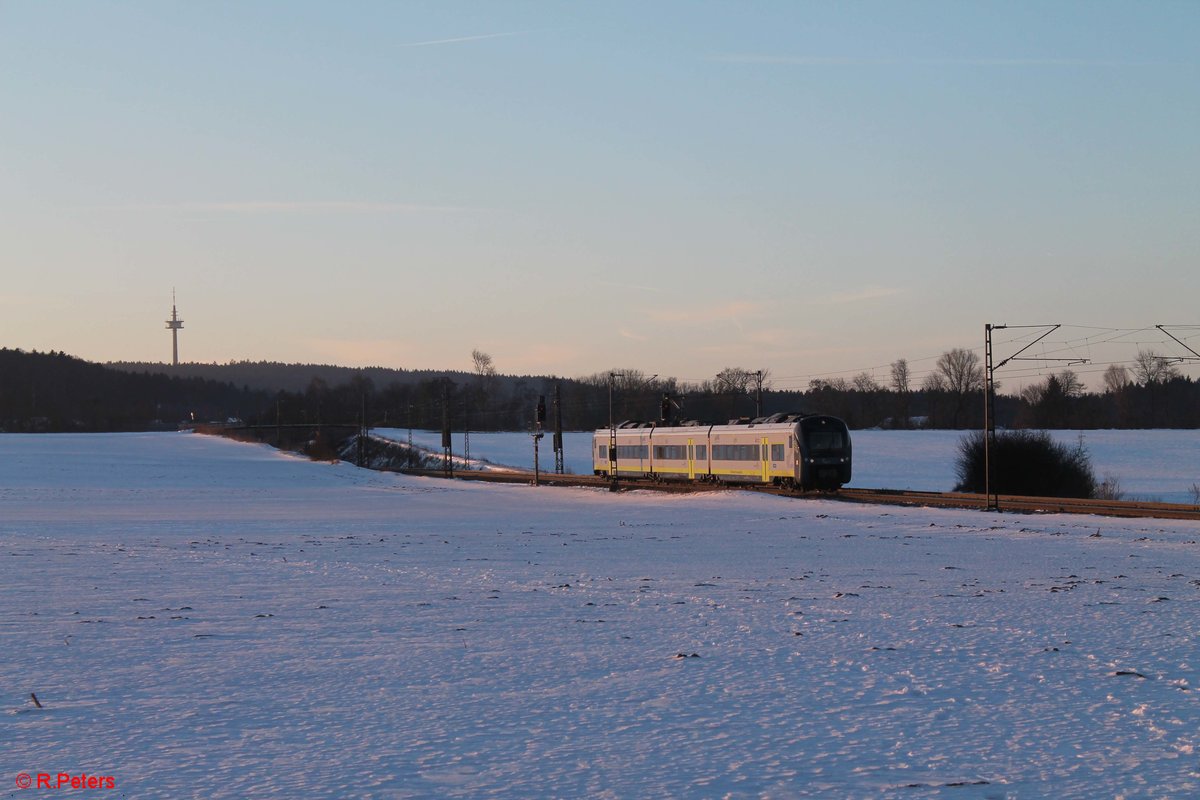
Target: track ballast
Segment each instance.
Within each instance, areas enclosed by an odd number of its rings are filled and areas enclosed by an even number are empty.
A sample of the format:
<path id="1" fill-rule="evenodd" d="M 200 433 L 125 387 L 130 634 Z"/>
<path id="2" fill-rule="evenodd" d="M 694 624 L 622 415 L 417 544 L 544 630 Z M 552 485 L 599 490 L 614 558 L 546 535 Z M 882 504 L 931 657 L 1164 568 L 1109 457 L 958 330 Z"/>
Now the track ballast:
<path id="1" fill-rule="evenodd" d="M 770 485 L 727 483 L 695 483 L 676 481 L 621 478 L 615 482 L 604 476 L 543 473 L 536 478 L 540 485 L 586 487 L 625 491 L 630 490 L 687 493 L 734 490 L 752 491 L 786 497 L 827 499 L 847 502 L 926 507 L 989 509 L 988 497 L 983 494 L 852 488 L 844 488 L 836 492 L 803 492 Z M 1200 520 L 1200 506 L 1151 502 L 998 495 L 990 510 L 1025 513 L 1062 513 L 1137 518 Z M 536 479 L 533 471 L 513 470 L 455 470 L 452 474 L 442 470 L 399 470 L 405 474 L 419 476 L 506 483 L 532 484 Z"/>

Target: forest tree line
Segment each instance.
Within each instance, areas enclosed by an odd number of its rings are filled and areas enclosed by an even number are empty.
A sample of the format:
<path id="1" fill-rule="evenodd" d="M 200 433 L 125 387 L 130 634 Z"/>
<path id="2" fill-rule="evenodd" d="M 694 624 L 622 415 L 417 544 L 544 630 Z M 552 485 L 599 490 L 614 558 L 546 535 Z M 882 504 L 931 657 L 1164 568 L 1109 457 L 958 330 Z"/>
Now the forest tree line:
<path id="1" fill-rule="evenodd" d="M 256 413 L 273 398 L 270 392 L 257 392 L 216 381 L 151 372 L 126 373 L 58 352 L 40 353 L 0 347 L 0 432 L 129 431 L 175 428 L 183 421 L 222 421 Z"/>
<path id="2" fill-rule="evenodd" d="M 316 365 L 253 363 L 254 385 L 221 379 L 225 374 L 248 378 L 251 362 L 205 366 L 204 377 L 185 366 L 154 365 L 142 372 L 91 363 L 63 354 L 0 349 L 0 429 L 8 431 L 88 431 L 172 428 L 194 422 L 237 420 L 260 425 L 365 423 L 377 427 L 440 429 L 447 420 L 452 431 L 530 430 L 540 397 L 547 406 L 546 429 L 553 428 L 557 388 L 563 430 L 591 430 L 628 419 L 719 422 L 793 411 L 834 414 L 853 427 L 977 429 L 983 426 L 984 371 L 977 354 L 967 350 L 948 350 L 919 385 L 912 385 L 907 364 L 902 358 L 891 365 L 891 379 L 885 385 L 866 372 L 851 378 L 816 379 L 805 389 L 774 389 L 769 371 L 729 366 L 706 381 L 692 382 L 647 375 L 637 369 L 616 369 L 576 378 L 501 375 L 488 354 L 474 350 L 471 371 L 356 370 Z M 996 395 L 996 421 L 999 427 L 1060 429 L 1200 427 L 1200 383 L 1182 375 L 1168 360 L 1148 352 L 1129 367 L 1109 366 L 1102 391 L 1090 392 L 1070 369 L 1057 372 L 1015 394 Z M 307 369 L 310 375 L 299 390 L 296 377 Z"/>

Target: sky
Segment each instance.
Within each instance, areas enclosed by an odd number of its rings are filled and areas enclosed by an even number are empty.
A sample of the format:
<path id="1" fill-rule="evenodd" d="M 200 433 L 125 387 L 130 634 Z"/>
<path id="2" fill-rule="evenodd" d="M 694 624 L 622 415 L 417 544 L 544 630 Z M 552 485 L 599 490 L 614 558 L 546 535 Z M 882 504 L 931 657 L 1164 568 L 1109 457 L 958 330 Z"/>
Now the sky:
<path id="1" fill-rule="evenodd" d="M 1095 386 L 1106 364 L 1131 362 L 1139 348 L 1189 356 L 1157 324 L 1200 352 L 1200 269 L 1200 4 L 1193 2 L 326 2 L 83 2 L 0 0 L 0 346 L 63 351 L 94 361 L 169 361 L 172 291 L 181 317 L 180 358 L 185 361 L 265 360 L 470 370 L 473 348 L 490 353 L 499 372 L 580 376 L 619 368 L 700 381 L 729 366 L 769 370 L 777 388 L 803 388 L 814 378 L 872 373 L 886 383 L 889 363 L 904 357 L 918 380 L 952 347 L 983 351 L 985 324 L 1064 325 L 1026 355 L 1090 360 L 1073 368 Z M 1010 363 L 996 378 L 1018 382 L 1059 369 L 1067 362 Z M 1036 332 L 1015 327 L 996 334 L 996 361 L 1024 346 Z M 1179 369 L 1200 378 L 1194 360 Z"/>

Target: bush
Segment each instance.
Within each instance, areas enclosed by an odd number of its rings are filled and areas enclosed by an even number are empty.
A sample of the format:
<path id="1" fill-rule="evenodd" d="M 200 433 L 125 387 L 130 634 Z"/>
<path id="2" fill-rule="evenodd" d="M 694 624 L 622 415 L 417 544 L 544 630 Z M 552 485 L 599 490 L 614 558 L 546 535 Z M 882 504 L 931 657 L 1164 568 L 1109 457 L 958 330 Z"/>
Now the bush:
<path id="1" fill-rule="evenodd" d="M 1105 474 L 1104 478 L 1096 485 L 1093 495 L 1096 499 L 1119 501 L 1124 499 L 1125 494 L 1120 485 L 1119 477 L 1109 474 Z"/>
<path id="2" fill-rule="evenodd" d="M 1093 498 L 1096 488 L 1096 481 L 1088 453 L 1082 442 L 1073 447 L 1054 442 L 1046 431 L 1001 431 L 996 435 L 993 456 L 992 492 L 998 494 L 1056 497 Z M 985 442 L 983 432 L 975 432 L 960 440 L 956 471 L 959 481 L 954 491 L 983 493 L 985 489 Z"/>

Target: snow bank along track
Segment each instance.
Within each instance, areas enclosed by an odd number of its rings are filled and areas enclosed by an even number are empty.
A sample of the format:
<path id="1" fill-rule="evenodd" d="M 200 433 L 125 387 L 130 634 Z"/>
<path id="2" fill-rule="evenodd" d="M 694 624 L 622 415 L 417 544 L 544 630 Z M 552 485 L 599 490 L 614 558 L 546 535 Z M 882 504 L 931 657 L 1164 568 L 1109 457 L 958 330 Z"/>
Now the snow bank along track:
<path id="1" fill-rule="evenodd" d="M 641 490 L 682 493 L 727 490 L 755 491 L 789 497 L 818 497 L 852 502 L 934 507 L 987 509 L 987 496 L 980 494 L 925 492 L 900 490 L 843 488 L 835 493 L 806 492 L 760 484 L 694 483 L 683 481 L 658 481 L 623 478 L 614 484 L 610 478 L 590 475 L 564 475 L 542 472 L 539 479 L 542 484 L 553 486 L 572 486 L 627 490 Z M 1192 520 L 1200 521 L 1200 506 L 1195 505 L 999 495 L 997 507 L 1003 511 L 1030 513 L 1063 513 Z M 302 441 L 318 432 L 334 441 L 349 441 L 359 430 L 354 426 L 210 426 L 196 431 L 282 446 L 285 438 Z M 493 470 L 460 470 L 456 468 L 451 477 L 462 479 L 512 483 L 533 483 L 534 472 L 517 469 Z M 378 465 L 374 468 L 420 476 L 447 477 L 443 470 L 413 469 L 392 469 Z"/>
<path id="2" fill-rule="evenodd" d="M 989 505 L 984 494 L 847 488 L 834 493 L 802 492 L 772 486 L 701 483 L 620 479 L 616 484 L 618 491 L 637 490 L 683 493 L 728 490 L 753 491 L 787 497 L 832 499 L 850 502 L 915 506 L 984 509 Z M 1105 516 L 1200 520 L 1200 506 L 1179 504 L 999 495 L 998 510 L 1011 512 L 1089 514 Z M 441 470 L 398 470 L 406 474 L 429 477 L 450 477 L 466 480 L 529 484 L 535 480 L 533 471 L 513 470 L 456 470 L 451 477 Z M 552 486 L 574 486 L 612 489 L 614 483 L 607 477 L 542 473 L 539 479 L 541 484 Z"/>

